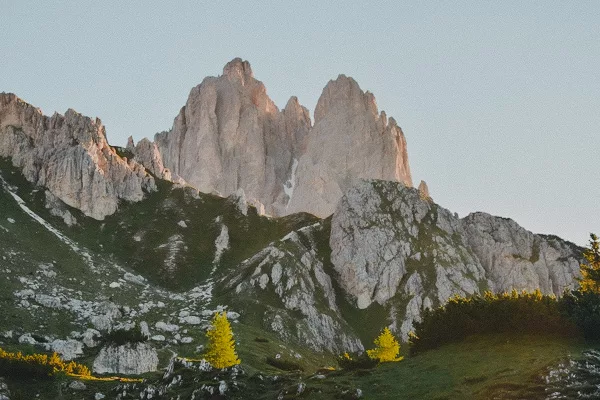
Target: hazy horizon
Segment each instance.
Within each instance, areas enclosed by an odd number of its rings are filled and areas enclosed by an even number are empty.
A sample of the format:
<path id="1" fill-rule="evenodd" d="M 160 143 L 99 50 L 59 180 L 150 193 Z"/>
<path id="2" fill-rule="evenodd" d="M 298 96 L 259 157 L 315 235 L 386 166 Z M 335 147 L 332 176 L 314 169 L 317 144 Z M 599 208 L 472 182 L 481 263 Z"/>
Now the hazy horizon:
<path id="1" fill-rule="evenodd" d="M 463 216 L 476 210 L 513 219 L 530 231 L 557 235 L 585 246 L 589 232 L 600 232 L 600 74 L 597 69 L 600 64 L 600 2 L 504 2 L 500 4 L 472 2 L 401 5 L 391 2 L 341 7 L 334 4 L 261 2 L 239 2 L 235 4 L 203 4 L 191 1 L 172 5 L 160 2 L 78 2 L 76 7 L 68 2 L 50 2 L 8 1 L 0 14 L 0 22 L 4 28 L 0 49 L 5 56 L 0 66 L 0 92 L 12 92 L 49 114 L 72 108 L 85 115 L 102 118 L 110 144 L 123 145 L 131 134 L 137 141 L 169 128 L 191 89 L 205 77 L 220 75 L 225 63 L 238 56 L 250 62 L 256 78 L 264 82 L 269 95 L 281 109 L 292 95 L 312 112 L 326 82 L 342 74 L 355 78 L 363 90 L 374 92 L 380 110 L 395 118 L 405 133 L 414 185 L 425 179 L 435 202 Z"/>

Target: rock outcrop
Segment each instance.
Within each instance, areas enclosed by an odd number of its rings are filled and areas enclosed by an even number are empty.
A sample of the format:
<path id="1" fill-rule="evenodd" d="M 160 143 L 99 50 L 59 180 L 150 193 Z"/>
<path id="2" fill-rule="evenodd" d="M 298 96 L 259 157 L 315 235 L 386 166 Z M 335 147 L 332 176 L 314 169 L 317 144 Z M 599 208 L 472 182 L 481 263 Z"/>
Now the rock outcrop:
<path id="1" fill-rule="evenodd" d="M 202 192 L 214 193 L 227 197 L 242 189 L 250 203 L 263 205 L 266 213 L 272 215 L 284 215 L 305 211 L 321 217 L 330 216 L 343 193 L 360 178 L 384 179 L 412 184 L 404 135 L 394 120 L 378 112 L 373 94 L 363 92 L 353 79 L 341 75 L 325 87 L 315 111 L 315 125 L 311 126 L 308 110 L 300 105 L 296 97 L 291 98 L 281 112 L 268 96 L 264 84 L 255 79 L 249 63 L 236 58 L 225 66 L 222 76 L 205 78 L 202 83 L 191 91 L 186 104 L 175 119 L 172 130 L 155 135 L 155 142 L 161 154 L 163 166 Z M 139 156 L 140 162 L 153 172 L 155 163 Z"/>
<path id="2" fill-rule="evenodd" d="M 144 343 L 132 343 L 120 346 L 108 346 L 101 349 L 93 364 L 93 372 L 100 374 L 115 374 L 136 375 L 156 371 L 158 366 L 158 356 L 156 350 L 148 344 Z"/>
<path id="3" fill-rule="evenodd" d="M 264 84 L 255 79 L 249 63 L 240 59 L 234 59 L 224 67 L 222 77 L 206 77 L 202 83 L 192 90 L 185 105 L 175 119 L 172 130 L 155 136 L 165 167 L 202 192 L 215 193 L 225 197 L 235 193 L 242 187 L 248 200 L 254 199 L 263 204 L 269 213 L 280 214 L 287 202 L 283 186 L 290 178 L 290 172 L 294 163 L 304 150 L 310 123 L 308 111 L 298 103 L 297 98 L 291 98 L 283 111 L 279 110 L 268 96 Z"/>
<path id="4" fill-rule="evenodd" d="M 321 217 L 326 217 L 332 214 L 340 198 L 350 187 L 361 179 L 379 179 L 412 184 L 405 137 L 393 118 L 388 118 L 384 112 L 379 113 L 374 96 L 369 92 L 363 92 L 352 78 L 341 75 L 336 80 L 330 81 L 324 89 L 315 109 L 315 123 L 308 137 L 307 150 L 300 159 L 295 173 L 296 181 L 293 195 L 286 210 L 286 214 L 305 211 Z"/>
<path id="5" fill-rule="evenodd" d="M 558 238 L 532 234 L 511 220 L 482 213 L 472 214 L 461 220 L 454 214 L 422 196 L 423 191 L 407 187 L 399 183 L 379 181 L 362 181 L 347 192 L 340 202 L 333 216 L 330 236 L 331 260 L 338 275 L 338 283 L 356 302 L 357 308 L 366 309 L 374 302 L 389 306 L 391 319 L 405 340 L 412 327 L 412 322 L 419 319 L 423 309 L 443 304 L 453 295 L 468 295 L 487 290 L 502 292 L 514 289 L 531 291 L 539 288 L 543 293 L 561 295 L 564 289 L 574 285 L 574 278 L 579 275 L 579 259 L 581 251 L 575 246 Z"/>
<path id="6" fill-rule="evenodd" d="M 273 243 L 241 264 L 229 281 L 228 288 L 235 289 L 236 297 L 242 307 L 263 308 L 264 328 L 275 333 L 283 340 L 295 342 L 317 351 L 327 351 L 337 354 L 347 351 L 355 352 L 364 350 L 362 343 L 344 320 L 338 307 L 332 278 L 325 270 L 323 254 L 318 251 L 318 242 L 327 237 L 322 221 L 313 225 L 293 231 L 280 240 Z"/>
<path id="7" fill-rule="evenodd" d="M 145 138 L 144 138 L 134 147 L 130 150 L 134 153 L 134 160 L 142 165 L 151 173 L 160 179 L 172 181 L 179 180 L 179 179 L 173 177 L 169 169 L 164 167 L 161 155 L 156 144 Z M 128 143 L 128 148 L 134 142 Z"/>
<path id="8" fill-rule="evenodd" d="M 69 109 L 64 116 L 56 113 L 51 117 L 44 116 L 40 110 L 28 104 L 12 94 L 1 93 L 0 98 L 0 156 L 10 158 L 13 164 L 21 169 L 26 179 L 35 184 L 47 188 L 50 193 L 64 203 L 80 210 L 86 215 L 100 220 L 116 211 L 120 200 L 135 202 L 143 199 L 144 193 L 155 190 L 155 181 L 138 162 L 121 158 L 107 142 L 104 127 L 99 119 L 93 120 Z"/>

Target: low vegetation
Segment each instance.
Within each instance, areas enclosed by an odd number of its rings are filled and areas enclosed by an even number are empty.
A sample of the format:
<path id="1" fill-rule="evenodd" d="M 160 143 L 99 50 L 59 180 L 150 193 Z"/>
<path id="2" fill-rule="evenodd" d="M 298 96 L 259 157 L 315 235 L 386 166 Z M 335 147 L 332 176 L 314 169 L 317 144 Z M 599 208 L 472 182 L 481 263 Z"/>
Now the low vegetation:
<path id="1" fill-rule="evenodd" d="M 525 333 L 556 334 L 569 337 L 582 336 L 589 340 L 600 341 L 600 242 L 597 236 L 592 233 L 589 247 L 584 253 L 585 263 L 581 264 L 582 278 L 578 289 L 565 292 L 561 298 L 551 295 L 544 295 L 538 290 L 529 293 L 524 291 L 520 293 L 514 290 L 510 293 L 494 294 L 490 292 L 469 297 L 456 296 L 450 299 L 446 305 L 434 310 L 425 310 L 421 322 L 415 323 L 415 330 L 411 338 L 411 354 L 416 353 L 448 343 L 463 340 L 470 335 L 496 333 Z"/>
<path id="2" fill-rule="evenodd" d="M 26 355 L 19 352 L 8 352 L 0 348 L 0 376 L 7 376 L 24 379 L 33 378 L 50 378 L 59 373 L 63 373 L 73 376 L 90 376 L 91 374 L 88 368 L 84 365 L 73 362 L 65 362 L 55 352 L 51 355 L 43 354 L 34 354 Z"/>
<path id="3" fill-rule="evenodd" d="M 112 331 L 106 335 L 105 339 L 107 343 L 112 345 L 119 346 L 124 345 L 130 343 L 138 343 L 147 341 L 149 339 L 148 336 L 144 335 L 139 327 L 137 325 L 131 329 L 127 330 L 123 329 L 116 329 Z"/>

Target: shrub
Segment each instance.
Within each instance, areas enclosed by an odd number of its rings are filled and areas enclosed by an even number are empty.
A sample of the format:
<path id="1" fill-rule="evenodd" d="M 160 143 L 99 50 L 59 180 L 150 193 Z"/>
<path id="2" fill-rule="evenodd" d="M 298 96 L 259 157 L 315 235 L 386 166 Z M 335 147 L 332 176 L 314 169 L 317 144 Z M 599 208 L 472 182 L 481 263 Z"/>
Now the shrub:
<path id="1" fill-rule="evenodd" d="M 343 355 L 339 356 L 337 360 L 340 367 L 345 370 L 360 370 L 371 369 L 377 366 L 378 360 L 370 357 L 365 353 L 359 355 L 357 354 L 350 354 L 346 352 Z"/>
<path id="2" fill-rule="evenodd" d="M 595 292 L 578 290 L 565 294 L 561 300 L 561 306 L 565 317 L 577 325 L 586 339 L 591 340 L 600 340 L 600 296 Z"/>
<path id="3" fill-rule="evenodd" d="M 279 369 L 286 371 L 304 371 L 304 369 L 299 363 L 281 358 L 267 357 L 266 360 L 267 364 Z"/>
<path id="4" fill-rule="evenodd" d="M 0 376 L 9 376 L 20 379 L 39 378 L 49 378 L 58 373 L 64 372 L 69 375 L 73 375 L 90 376 L 91 374 L 88 368 L 84 365 L 73 362 L 64 362 L 55 352 L 50 356 L 43 354 L 39 354 L 25 355 L 20 352 L 15 353 L 7 352 L 0 348 Z"/>
<path id="5" fill-rule="evenodd" d="M 113 344 L 119 346 L 130 343 L 135 343 L 144 342 L 150 339 L 140 331 L 142 330 L 137 326 L 133 328 L 128 330 L 122 329 L 117 329 L 112 331 L 105 336 L 106 343 Z"/>
<path id="6" fill-rule="evenodd" d="M 410 340 L 411 348 L 411 353 L 437 347 L 446 343 L 461 340 L 472 334 L 511 332 L 534 333 L 552 333 L 566 335 L 571 335 L 577 332 L 576 326 L 566 318 L 558 301 L 555 296 L 542 295 L 539 290 L 529 293 L 524 291 L 520 293 L 514 291 L 497 295 L 487 292 L 467 298 L 456 296 L 450 299 L 446 305 L 434 310 L 426 310 L 423 314 L 421 322 L 414 323 L 415 331 Z"/>

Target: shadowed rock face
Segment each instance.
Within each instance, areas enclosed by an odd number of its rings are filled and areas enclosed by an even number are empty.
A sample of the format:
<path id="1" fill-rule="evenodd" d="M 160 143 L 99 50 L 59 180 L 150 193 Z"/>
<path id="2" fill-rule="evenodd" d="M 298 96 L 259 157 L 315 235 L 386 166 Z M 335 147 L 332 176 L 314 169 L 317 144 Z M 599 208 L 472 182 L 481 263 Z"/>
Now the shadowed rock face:
<path id="1" fill-rule="evenodd" d="M 93 120 L 69 109 L 64 116 L 56 113 L 51 117 L 44 116 L 40 110 L 28 104 L 12 94 L 1 93 L 0 98 L 0 156 L 9 157 L 14 165 L 22 169 L 24 175 L 30 182 L 47 188 L 52 195 L 68 205 L 78 209 L 88 216 L 99 219 L 112 214 L 117 210 L 119 200 L 138 201 L 143 199 L 145 191 L 155 191 L 155 183 L 142 166 L 134 161 L 119 157 L 107 143 L 104 127 L 99 119 Z"/>
<path id="2" fill-rule="evenodd" d="M 172 130 L 155 136 L 165 167 L 202 192 L 215 192 L 223 196 L 228 196 L 242 189 L 249 200 L 263 204 L 268 215 L 284 215 L 304 211 L 323 217 L 331 215 L 343 192 L 360 178 L 384 179 L 412 184 L 404 135 L 393 119 L 388 119 L 384 112 L 379 115 L 373 94 L 363 92 L 354 80 L 342 75 L 327 84 L 315 109 L 315 125 L 311 126 L 308 110 L 300 105 L 296 97 L 292 97 L 281 112 L 268 97 L 264 85 L 254 78 L 249 62 L 235 59 L 226 65 L 221 76 L 207 78 L 190 93 L 186 104 L 175 119 Z"/>

